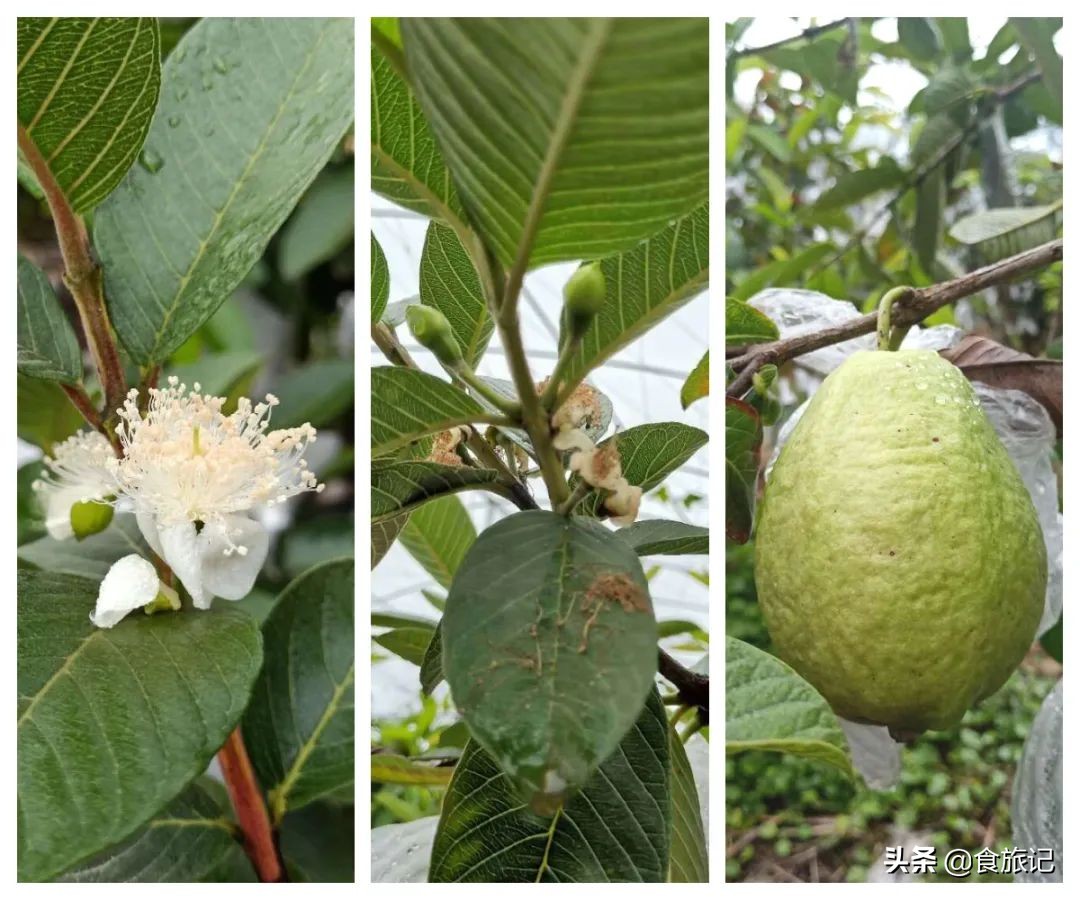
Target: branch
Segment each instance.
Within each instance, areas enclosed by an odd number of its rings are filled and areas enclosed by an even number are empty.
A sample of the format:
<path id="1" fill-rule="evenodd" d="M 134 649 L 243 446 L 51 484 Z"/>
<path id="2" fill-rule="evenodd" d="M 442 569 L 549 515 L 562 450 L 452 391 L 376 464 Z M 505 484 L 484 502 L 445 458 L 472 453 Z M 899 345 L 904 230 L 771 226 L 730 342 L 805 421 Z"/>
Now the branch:
<path id="1" fill-rule="evenodd" d="M 893 327 L 909 327 L 922 321 L 940 308 L 963 298 L 1038 270 L 1063 259 L 1063 239 L 1057 239 L 1011 257 L 996 262 L 947 282 L 913 290 L 910 295 L 894 304 L 891 316 Z M 729 359 L 728 364 L 738 374 L 726 391 L 728 396 L 740 396 L 749 385 L 754 371 L 768 363 L 779 365 L 795 357 L 876 331 L 879 315 L 875 312 L 824 329 L 750 347 L 742 355 Z"/>
<path id="2" fill-rule="evenodd" d="M 278 883 L 286 880 L 284 870 L 278 852 L 268 813 L 242 738 L 241 732 L 238 727 L 229 737 L 217 756 L 244 841 L 245 850 L 252 863 L 261 882 Z"/>
<path id="3" fill-rule="evenodd" d="M 733 60 L 742 57 L 757 55 L 783 46 L 803 40 L 809 40 L 823 33 L 848 25 L 850 19 L 844 18 L 824 24 L 808 27 L 796 35 L 761 46 L 734 50 L 729 53 L 729 59 Z"/>
<path id="4" fill-rule="evenodd" d="M 659 664 L 658 668 L 659 674 L 674 685 L 678 691 L 678 696 L 686 703 L 697 707 L 701 723 L 707 726 L 709 719 L 709 677 L 693 671 L 683 666 L 660 647 L 658 653 Z"/>
<path id="5" fill-rule="evenodd" d="M 124 372 L 106 310 L 101 271 L 92 255 L 88 235 L 82 218 L 76 214 L 44 158 L 26 129 L 18 124 L 18 146 L 44 194 L 52 216 L 65 269 L 63 279 L 73 297 L 105 394 L 104 419 L 108 420 L 123 402 L 127 391 Z"/>

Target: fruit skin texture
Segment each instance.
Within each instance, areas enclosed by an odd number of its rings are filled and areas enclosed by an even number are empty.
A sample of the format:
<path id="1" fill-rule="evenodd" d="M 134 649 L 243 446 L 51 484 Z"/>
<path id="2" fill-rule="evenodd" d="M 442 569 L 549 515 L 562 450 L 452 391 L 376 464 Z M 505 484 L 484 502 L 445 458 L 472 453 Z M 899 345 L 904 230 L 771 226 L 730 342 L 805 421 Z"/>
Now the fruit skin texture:
<path id="1" fill-rule="evenodd" d="M 962 372 L 932 351 L 857 352 L 824 381 L 781 452 L 768 481 L 758 520 L 755 573 L 759 601 L 780 656 L 816 687 L 839 715 L 854 721 L 888 726 L 896 738 L 956 725 L 970 706 L 999 689 L 1029 649 L 1043 608 L 1047 574 L 1045 545 L 1031 497 Z"/>

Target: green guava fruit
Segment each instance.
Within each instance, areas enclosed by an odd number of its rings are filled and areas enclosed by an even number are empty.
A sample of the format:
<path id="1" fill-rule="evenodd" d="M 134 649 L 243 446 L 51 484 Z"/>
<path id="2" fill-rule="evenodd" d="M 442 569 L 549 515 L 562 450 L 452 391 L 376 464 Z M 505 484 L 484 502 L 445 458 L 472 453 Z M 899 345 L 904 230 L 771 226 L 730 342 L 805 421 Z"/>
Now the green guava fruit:
<path id="1" fill-rule="evenodd" d="M 962 372 L 932 351 L 857 352 L 823 382 L 777 459 L 766 486 L 757 525 L 755 574 L 758 596 L 772 638 L 782 658 L 815 687 L 839 715 L 853 721 L 887 726 L 898 740 L 955 725 L 972 705 L 1000 688 L 1031 645 L 1043 609 L 1047 575 L 1045 545 L 1031 497 Z"/>

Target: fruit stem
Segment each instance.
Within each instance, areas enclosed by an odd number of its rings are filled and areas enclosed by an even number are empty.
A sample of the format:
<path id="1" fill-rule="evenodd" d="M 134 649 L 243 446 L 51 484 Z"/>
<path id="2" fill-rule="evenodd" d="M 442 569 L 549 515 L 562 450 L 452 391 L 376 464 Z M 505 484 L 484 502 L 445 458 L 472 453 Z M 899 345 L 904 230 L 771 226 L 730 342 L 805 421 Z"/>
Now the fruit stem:
<path id="1" fill-rule="evenodd" d="M 893 303 L 913 293 L 914 289 L 909 286 L 898 286 L 885 293 L 879 302 L 878 308 L 877 331 L 877 350 L 882 351 L 892 351 L 897 350 L 910 327 L 893 329 L 891 325 L 891 314 Z"/>

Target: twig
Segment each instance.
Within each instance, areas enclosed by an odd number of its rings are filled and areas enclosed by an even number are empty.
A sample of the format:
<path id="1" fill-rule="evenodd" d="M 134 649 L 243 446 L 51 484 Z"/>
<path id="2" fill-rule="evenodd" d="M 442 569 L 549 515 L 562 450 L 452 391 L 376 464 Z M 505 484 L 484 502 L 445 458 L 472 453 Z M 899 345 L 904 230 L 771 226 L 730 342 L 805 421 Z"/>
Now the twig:
<path id="1" fill-rule="evenodd" d="M 921 321 L 940 308 L 958 300 L 1042 268 L 1063 259 L 1063 239 L 1057 239 L 1032 249 L 981 268 L 952 280 L 935 285 L 913 290 L 909 297 L 893 305 L 892 327 L 908 327 Z M 728 396 L 740 396 L 749 385 L 754 371 L 767 363 L 779 365 L 795 357 L 875 331 L 878 313 L 874 312 L 821 330 L 749 347 L 743 355 L 728 360 L 728 365 L 738 374 L 726 391 Z"/>
<path id="2" fill-rule="evenodd" d="M 709 723 L 709 677 L 693 671 L 683 666 L 663 649 L 659 647 L 658 654 L 658 673 L 676 687 L 680 696 L 686 703 L 697 707 L 700 721 L 703 727 Z"/>
<path id="3" fill-rule="evenodd" d="M 809 27 L 797 34 L 762 46 L 733 50 L 729 55 L 729 59 L 733 60 L 742 57 L 757 55 L 783 46 L 803 40 L 809 40 L 823 33 L 848 25 L 849 19 L 845 18 L 824 24 Z"/>
<path id="4" fill-rule="evenodd" d="M 267 810 L 244 744 L 240 729 L 236 728 L 229 737 L 217 756 L 244 841 L 245 850 L 252 863 L 261 882 L 278 883 L 286 880 Z"/>
<path id="5" fill-rule="evenodd" d="M 105 394 L 104 421 L 108 421 L 123 402 L 126 392 L 124 371 L 106 310 L 101 270 L 93 258 L 84 222 L 75 212 L 29 133 L 20 123 L 18 129 L 18 146 L 41 187 L 51 212 L 65 269 L 63 279 L 74 300 Z"/>
<path id="6" fill-rule="evenodd" d="M 80 413 L 90 426 L 107 437 L 119 457 L 122 453 L 121 445 L 114 432 L 106 428 L 99 412 L 84 388 L 81 384 L 62 384 L 60 385 L 72 404 Z"/>

